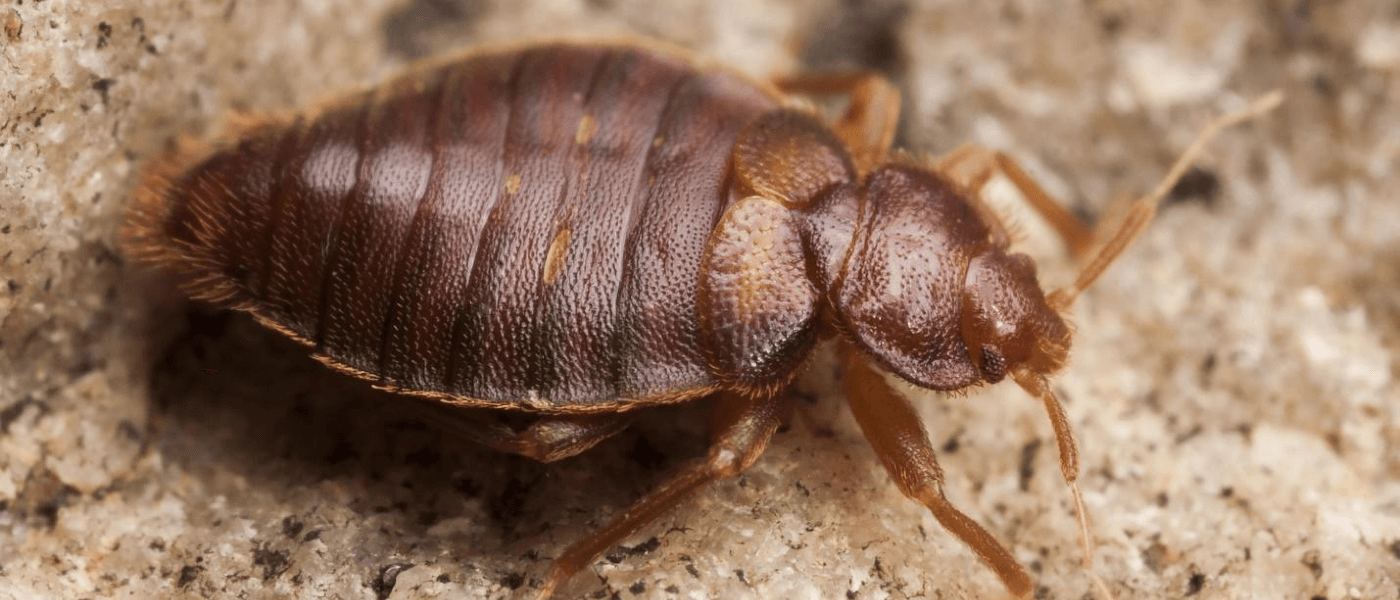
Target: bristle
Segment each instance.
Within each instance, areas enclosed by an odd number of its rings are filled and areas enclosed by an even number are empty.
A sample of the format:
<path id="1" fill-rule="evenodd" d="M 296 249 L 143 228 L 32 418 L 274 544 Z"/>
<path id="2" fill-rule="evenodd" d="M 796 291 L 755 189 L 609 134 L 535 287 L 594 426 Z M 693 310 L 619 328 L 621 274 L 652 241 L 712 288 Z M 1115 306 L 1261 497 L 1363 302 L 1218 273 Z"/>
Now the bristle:
<path id="1" fill-rule="evenodd" d="M 210 193 L 200 193 L 200 188 L 207 188 L 207 181 L 198 178 L 188 189 L 176 189 L 189 172 L 212 154 L 214 146 L 188 138 L 177 138 L 170 152 L 146 165 L 141 175 L 141 183 L 134 192 L 126 221 L 121 230 L 122 245 L 126 253 L 139 262 L 174 271 L 180 276 L 182 289 L 193 298 L 222 305 L 236 304 L 239 291 L 209 254 L 207 248 L 222 226 L 213 213 L 216 207 L 208 205 Z M 177 239 L 170 234 L 175 211 L 182 208 L 189 212 L 186 216 L 195 240 Z"/>
<path id="2" fill-rule="evenodd" d="M 186 138 L 176 138 L 173 149 L 164 156 L 148 164 L 141 174 L 141 182 L 133 194 L 133 198 L 121 235 L 124 248 L 134 257 L 143 262 L 159 264 L 176 264 L 183 261 L 183 254 L 166 233 L 167 221 L 177 200 L 171 197 L 174 185 L 185 172 L 210 153 L 208 145 Z"/>

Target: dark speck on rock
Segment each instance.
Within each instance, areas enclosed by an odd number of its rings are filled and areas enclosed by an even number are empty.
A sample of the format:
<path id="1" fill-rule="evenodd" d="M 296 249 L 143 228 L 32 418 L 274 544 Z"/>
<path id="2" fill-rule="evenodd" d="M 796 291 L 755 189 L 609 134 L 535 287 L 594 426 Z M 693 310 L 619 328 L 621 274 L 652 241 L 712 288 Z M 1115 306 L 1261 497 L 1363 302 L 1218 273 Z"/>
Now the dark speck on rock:
<path id="1" fill-rule="evenodd" d="M 262 581 L 270 581 L 275 579 L 287 570 L 290 566 L 289 554 L 283 550 L 273 550 L 265 545 L 261 545 L 253 551 L 253 565 L 262 567 Z"/>
<path id="2" fill-rule="evenodd" d="M 295 516 L 287 516 L 282 521 L 281 527 L 283 535 L 289 538 L 296 538 L 304 528 L 304 523 Z"/>
<path id="3" fill-rule="evenodd" d="M 517 589 L 524 584 L 524 575 L 520 573 L 509 573 L 501 577 L 500 584 L 512 590 Z"/>
<path id="4" fill-rule="evenodd" d="M 1185 596 L 1192 596 L 1198 593 L 1204 588 L 1205 578 L 1204 574 L 1198 573 L 1193 573 L 1189 580 Z"/>
<path id="5" fill-rule="evenodd" d="M 620 546 L 605 557 L 610 563 L 617 564 L 621 562 L 630 556 L 637 556 L 650 553 L 660 547 L 660 540 L 654 536 L 635 546 L 630 547 Z"/>
<path id="6" fill-rule="evenodd" d="M 180 571 L 177 581 L 177 587 L 182 588 L 193 582 L 204 569 L 204 567 L 195 565 L 185 565 Z"/>
<path id="7" fill-rule="evenodd" d="M 1221 186 L 1219 178 L 1213 172 L 1193 167 L 1173 186 L 1163 204 L 1164 206 L 1192 201 L 1197 201 L 1208 207 L 1214 206 L 1220 191 Z"/>
<path id="8" fill-rule="evenodd" d="M 371 588 L 375 593 L 378 600 L 384 600 L 388 598 L 392 592 L 396 584 L 397 577 L 404 571 L 415 566 L 413 563 L 392 563 L 381 568 L 378 576 L 372 581 Z"/>
<path id="9" fill-rule="evenodd" d="M 92 89 L 98 92 L 104 105 L 108 103 L 110 88 L 115 84 L 115 80 L 108 78 L 100 78 L 92 83 Z"/>
<path id="10" fill-rule="evenodd" d="M 1029 490 L 1030 482 L 1034 475 L 1034 459 L 1041 445 L 1042 441 L 1038 438 L 1030 441 L 1022 448 L 1019 472 L 1019 489 L 1024 492 Z"/>

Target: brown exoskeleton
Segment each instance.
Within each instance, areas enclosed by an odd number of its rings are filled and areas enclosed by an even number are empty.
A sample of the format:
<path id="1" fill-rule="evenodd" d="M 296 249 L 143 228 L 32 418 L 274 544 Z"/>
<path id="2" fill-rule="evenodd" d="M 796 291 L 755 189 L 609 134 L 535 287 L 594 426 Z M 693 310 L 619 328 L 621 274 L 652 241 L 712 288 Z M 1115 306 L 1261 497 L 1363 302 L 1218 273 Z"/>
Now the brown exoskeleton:
<path id="1" fill-rule="evenodd" d="M 1056 433 L 1063 475 L 1073 493 L 1087 565 L 1091 555 L 1071 426 L 1046 381 L 1066 364 L 1071 339 L 1063 313 L 1144 227 L 1161 197 L 1216 128 L 1271 108 L 1274 96 L 1213 125 L 1092 255 L 1090 234 L 1003 154 L 967 147 L 932 165 L 889 154 L 900 102 L 893 86 L 874 75 L 805 76 L 764 85 L 675 51 L 642 44 L 556 43 L 475 52 L 292 118 L 250 122 L 213 146 L 191 145 L 149 168 L 128 229 L 131 250 L 184 274 L 191 295 L 237 308 L 309 347 L 327 365 L 393 391 L 429 399 L 444 422 L 489 446 L 549 461 L 576 454 L 625 428 L 637 409 L 717 395 L 711 448 L 612 522 L 559 555 L 537 593 L 543 598 L 597 556 L 710 482 L 742 472 L 758 458 L 777 429 L 786 388 L 819 338 L 844 339 L 847 393 L 854 416 L 896 484 L 975 551 L 1017 597 L 1030 593 L 1031 579 L 1002 544 L 943 498 L 941 474 L 917 414 L 881 373 L 933 390 L 956 390 L 1010 378 L 1045 405 Z M 977 194 L 996 171 L 1003 172 L 1088 261 L 1073 285 L 1044 296 L 1029 257 L 1011 252 L 1007 232 Z M 831 124 L 788 101 L 787 93 L 848 94 L 845 114 Z M 490 411 L 527 412 L 540 418 L 521 432 L 479 417 Z"/>

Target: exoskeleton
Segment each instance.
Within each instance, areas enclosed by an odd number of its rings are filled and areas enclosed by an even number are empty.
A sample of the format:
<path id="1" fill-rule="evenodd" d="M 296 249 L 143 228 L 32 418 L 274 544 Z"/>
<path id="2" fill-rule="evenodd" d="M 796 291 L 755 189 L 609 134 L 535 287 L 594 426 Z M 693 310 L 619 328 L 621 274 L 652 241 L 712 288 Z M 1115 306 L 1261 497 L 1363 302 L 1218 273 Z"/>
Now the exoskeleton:
<path id="1" fill-rule="evenodd" d="M 890 153 L 900 97 L 885 79 L 864 73 L 800 77 L 764 84 L 675 50 L 639 43 L 553 43 L 477 51 L 451 62 L 420 68 L 373 90 L 344 97 L 297 117 L 247 121 L 216 144 L 190 144 L 149 168 L 131 214 L 129 249 L 181 273 L 191 295 L 242 310 L 310 348 L 325 364 L 389 390 L 429 399 L 456 429 L 490 446 L 548 461 L 576 454 L 626 427 L 637 409 L 717 395 L 711 447 L 619 518 L 558 556 L 538 591 L 543 598 L 589 561 L 709 482 L 741 472 L 758 458 L 777 429 L 787 387 L 819 339 L 837 337 L 843 345 L 850 408 L 895 483 L 974 550 L 1018 597 L 1031 591 L 1030 578 L 1001 543 L 945 500 L 932 448 L 913 407 L 885 380 L 884 372 L 928 390 L 957 390 L 1010 378 L 1047 407 L 1058 440 L 1062 469 L 1088 533 L 1078 492 L 1076 450 L 1068 421 L 1046 380 L 1066 363 L 1072 337 L 1062 314 L 1147 222 L 1161 193 L 1140 201 L 1097 253 L 1087 254 L 1091 236 L 1004 155 L 969 146 L 933 163 Z M 996 171 L 1004 173 L 1088 261 L 1075 284 L 1046 296 L 1029 257 L 1011 252 L 1008 234 L 977 193 Z M 788 97 L 796 93 L 848 95 L 846 113 L 829 123 Z M 541 418 L 521 432 L 494 426 L 461 408 L 533 413 Z"/>

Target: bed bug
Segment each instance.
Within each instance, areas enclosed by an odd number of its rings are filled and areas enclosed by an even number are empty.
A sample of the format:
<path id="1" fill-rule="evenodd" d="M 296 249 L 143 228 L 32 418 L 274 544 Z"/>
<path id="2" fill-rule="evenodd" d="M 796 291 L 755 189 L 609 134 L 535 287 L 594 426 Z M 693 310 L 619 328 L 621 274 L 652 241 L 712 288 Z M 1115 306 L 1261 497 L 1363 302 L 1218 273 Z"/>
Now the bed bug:
<path id="1" fill-rule="evenodd" d="M 245 119 L 214 144 L 188 144 L 148 168 L 126 231 L 131 252 L 178 272 L 191 296 L 251 313 L 260 322 L 307 346 L 322 363 L 388 390 L 419 398 L 451 428 L 491 447 L 549 461 L 576 454 L 625 428 L 639 409 L 715 396 L 711 447 L 608 524 L 558 555 L 536 592 L 543 599 L 599 555 L 709 483 L 744 471 L 761 455 L 778 426 L 787 387 L 819 339 L 839 338 L 851 411 L 895 483 L 975 552 L 1017 597 L 1032 590 L 1029 575 L 995 538 L 944 498 L 941 472 L 916 411 L 885 379 L 889 375 L 929 390 L 960 390 L 1009 378 L 1044 404 L 1052 423 L 1064 477 L 1074 497 L 1086 567 L 1091 559 L 1087 522 L 1077 486 L 1077 451 L 1070 424 L 1046 380 L 1066 364 L 1072 335 L 1063 314 L 1148 223 L 1157 204 L 1216 130 L 1277 105 L 1273 95 L 1208 127 L 1167 176 L 1092 253 L 1093 236 L 1004 154 L 969 146 L 933 162 L 890 151 L 901 99 L 893 86 L 877 75 L 856 73 L 803 76 L 763 83 L 674 49 L 651 43 L 556 42 L 472 51 L 290 117 Z M 1044 294 L 1031 258 L 1011 251 L 1008 232 L 978 194 L 996 172 L 1004 173 L 1086 262 L 1073 285 Z M 789 94 L 846 95 L 846 111 L 829 122 Z M 489 418 L 494 413 L 530 414 L 539 418 L 518 432 Z"/>

